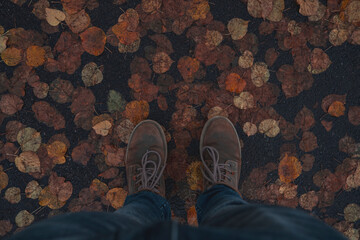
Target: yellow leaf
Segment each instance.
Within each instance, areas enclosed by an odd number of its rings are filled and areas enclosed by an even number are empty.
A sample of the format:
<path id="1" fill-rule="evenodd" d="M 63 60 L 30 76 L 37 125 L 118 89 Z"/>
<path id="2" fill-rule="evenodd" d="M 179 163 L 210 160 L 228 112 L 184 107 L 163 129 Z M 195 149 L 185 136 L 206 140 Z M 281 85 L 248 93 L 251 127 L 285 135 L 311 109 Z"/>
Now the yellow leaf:
<path id="1" fill-rule="evenodd" d="M 110 190 L 109 190 L 106 195 L 106 199 L 110 202 L 112 207 L 116 209 L 117 209 L 123 206 L 124 203 L 127 195 L 127 191 L 126 191 L 122 188 L 114 188 Z"/>

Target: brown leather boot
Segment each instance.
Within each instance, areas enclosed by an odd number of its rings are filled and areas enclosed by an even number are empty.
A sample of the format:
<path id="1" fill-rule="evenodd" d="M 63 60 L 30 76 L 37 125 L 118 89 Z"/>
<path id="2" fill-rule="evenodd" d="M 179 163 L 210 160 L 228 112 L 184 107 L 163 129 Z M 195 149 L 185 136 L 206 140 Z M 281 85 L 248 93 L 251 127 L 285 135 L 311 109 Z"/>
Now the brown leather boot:
<path id="1" fill-rule="evenodd" d="M 217 116 L 208 120 L 203 128 L 200 140 L 200 154 L 203 165 L 202 171 L 204 176 L 204 189 L 208 189 L 215 184 L 223 184 L 228 186 L 238 192 L 238 183 L 240 178 L 241 162 L 241 150 L 239 138 L 235 128 L 229 119 L 221 116 Z"/>
<path id="2" fill-rule="evenodd" d="M 159 194 L 164 197 L 165 195 L 165 183 L 163 175 L 163 172 L 165 168 L 167 157 L 167 145 L 166 138 L 161 126 L 157 122 L 150 120 L 145 120 L 138 124 L 134 129 L 129 139 L 125 160 L 127 178 L 129 194 L 134 194 L 140 191 L 147 190 Z"/>

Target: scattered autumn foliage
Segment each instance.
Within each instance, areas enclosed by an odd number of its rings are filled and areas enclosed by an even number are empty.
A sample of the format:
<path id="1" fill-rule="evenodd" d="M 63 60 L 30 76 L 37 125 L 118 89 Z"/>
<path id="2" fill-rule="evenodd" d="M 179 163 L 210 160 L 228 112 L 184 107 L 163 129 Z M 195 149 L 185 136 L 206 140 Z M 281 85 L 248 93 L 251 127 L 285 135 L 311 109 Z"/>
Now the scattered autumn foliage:
<path id="1" fill-rule="evenodd" d="M 360 44 L 360 2 L 356 0 L 333 1 L 298 0 L 292 5 L 282 0 L 251 0 L 239 2 L 249 14 L 223 21 L 214 17 L 213 12 L 219 10 L 221 3 L 204 0 L 144 0 L 132 3 L 124 0 L 105 1 L 93 0 L 30 1 L 13 0 L 4 2 L 5 10 L 9 5 L 22 9 L 27 19 L 38 18 L 37 26 L 22 26 L 14 14 L 14 21 L 4 21 L 0 27 L 0 153 L 0 190 L 5 206 L 16 204 L 18 210 L 0 221 L 0 237 L 5 236 L 42 218 L 45 214 L 38 214 L 45 208 L 51 208 L 48 217 L 63 212 L 115 210 L 123 206 L 127 193 L 127 187 L 124 175 L 125 151 L 132 131 L 139 122 L 148 118 L 156 119 L 161 123 L 171 147 L 165 175 L 169 189 L 167 194 L 178 211 L 174 211 L 173 218 L 196 227 L 197 221 L 195 202 L 200 192 L 204 190 L 201 163 L 192 148 L 192 143 L 198 141 L 205 121 L 216 116 L 227 116 L 234 124 L 242 139 L 241 144 L 245 148 L 243 164 L 249 164 L 249 171 L 242 175 L 241 191 L 245 199 L 295 208 L 300 207 L 315 214 L 351 239 L 358 238 L 359 205 L 355 203 L 333 204 L 335 200 L 344 199 L 343 193 L 353 196 L 360 186 L 360 144 L 356 135 L 360 120 L 360 107 L 353 89 L 345 93 L 342 85 L 359 86 L 346 79 L 336 78 L 337 84 L 330 84 L 334 71 L 348 69 L 357 76 L 357 62 L 340 66 L 336 51 Z M 30 204 L 23 204 L 25 198 L 34 199 Z M 113 10 L 122 10 L 114 19 Z M 336 216 L 330 219 L 329 212 L 336 212 Z M 21 184 L 14 180 L 15 176 L 22 180 Z M 107 24 L 98 25 L 99 19 Z M 103 9 L 113 3 L 113 8 Z"/>

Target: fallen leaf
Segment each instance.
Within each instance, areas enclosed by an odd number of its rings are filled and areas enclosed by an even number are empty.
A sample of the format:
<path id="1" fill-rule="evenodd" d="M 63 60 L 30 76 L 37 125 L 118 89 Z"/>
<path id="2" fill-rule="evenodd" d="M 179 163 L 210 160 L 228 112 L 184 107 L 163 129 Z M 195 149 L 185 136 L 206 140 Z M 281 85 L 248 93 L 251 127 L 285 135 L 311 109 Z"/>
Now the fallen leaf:
<path id="1" fill-rule="evenodd" d="M 118 51 L 121 53 L 133 53 L 137 52 L 140 46 L 141 40 L 140 38 L 138 39 L 133 42 L 129 44 L 124 44 L 120 42 L 118 44 Z"/>
<path id="2" fill-rule="evenodd" d="M 86 87 L 94 86 L 102 82 L 103 78 L 103 74 L 100 68 L 101 67 L 98 67 L 96 63 L 92 62 L 86 64 L 83 69 L 81 73 L 82 79 L 83 82 Z"/>
<path id="3" fill-rule="evenodd" d="M 15 164 L 19 171 L 25 173 L 37 173 L 41 172 L 40 167 L 40 161 L 38 156 L 35 152 L 31 151 L 23 151 L 19 156 L 15 158 Z"/>
<path id="4" fill-rule="evenodd" d="M 349 33 L 348 30 L 344 29 L 340 29 L 336 28 L 332 30 L 331 30 L 329 34 L 329 39 L 330 43 L 334 46 L 339 46 L 343 44 L 348 38 L 349 37 Z"/>
<path id="5" fill-rule="evenodd" d="M 106 179 L 112 179 L 118 176 L 119 174 L 119 168 L 113 167 L 111 168 L 110 168 L 98 175 L 100 177 Z"/>
<path id="6" fill-rule="evenodd" d="M 206 31 L 205 40 L 205 45 L 212 49 L 220 45 L 220 44 L 223 40 L 223 36 L 222 35 L 219 31 L 213 30 L 208 30 Z"/>
<path id="7" fill-rule="evenodd" d="M 3 170 L 3 168 L 0 164 L 0 192 L 7 187 L 8 183 L 8 176 Z"/>
<path id="8" fill-rule="evenodd" d="M 228 117 L 228 115 L 227 111 L 222 108 L 218 106 L 214 106 L 216 107 L 211 108 L 208 113 L 207 117 L 209 118 L 207 119 L 210 119 L 216 116 L 221 116 Z"/>
<path id="9" fill-rule="evenodd" d="M 253 65 L 254 58 L 252 52 L 248 50 L 245 50 L 241 56 L 240 56 L 238 60 L 238 64 L 240 67 L 245 69 L 248 68 L 252 67 Z"/>
<path id="10" fill-rule="evenodd" d="M 7 36 L 4 36 L 0 34 L 0 54 L 5 50 L 7 46 L 6 45 L 8 38 Z"/>
<path id="11" fill-rule="evenodd" d="M 261 122 L 258 128 L 260 133 L 262 133 L 269 137 L 275 137 L 280 133 L 279 122 L 273 119 L 266 119 Z"/>
<path id="12" fill-rule="evenodd" d="M 350 23 L 353 23 L 360 22 L 360 1 L 358 1 L 354 0 L 356 1 L 351 1 L 346 7 L 345 11 L 345 15 Z"/>
<path id="13" fill-rule="evenodd" d="M 306 210 L 311 211 L 316 207 L 319 201 L 318 197 L 315 191 L 310 191 L 306 193 L 305 193 L 300 196 L 299 203 L 302 208 Z"/>
<path id="14" fill-rule="evenodd" d="M 231 38 L 234 40 L 238 40 L 243 38 L 246 34 L 248 30 L 248 23 L 250 22 L 239 18 L 233 18 L 228 22 L 227 27 L 228 30 L 231 35 Z"/>
<path id="15" fill-rule="evenodd" d="M 157 10 L 161 7 L 162 1 L 160 0 L 142 0 L 141 3 L 141 7 L 143 11 L 147 13 L 151 13 Z"/>
<path id="16" fill-rule="evenodd" d="M 195 206 L 191 206 L 187 211 L 187 222 L 189 226 L 192 226 L 197 227 L 198 225 L 197 216 L 197 212 Z"/>
<path id="17" fill-rule="evenodd" d="M 21 110 L 24 104 L 22 99 L 15 95 L 11 94 L 5 94 L 1 96 L 0 105 L 0 110 L 4 113 L 8 115 L 12 115 Z"/>
<path id="18" fill-rule="evenodd" d="M 309 16 L 316 15 L 319 7 L 319 0 L 297 0 L 297 2 L 300 6 L 299 13 L 303 15 L 304 16 Z"/>
<path id="19" fill-rule="evenodd" d="M 254 98 L 252 94 L 248 92 L 241 92 L 239 96 L 235 96 L 233 99 L 234 106 L 240 109 L 249 109 L 255 107 L 255 103 Z"/>
<path id="20" fill-rule="evenodd" d="M 34 180 L 33 180 L 29 182 L 26 187 L 25 190 L 26 197 L 32 199 L 37 199 L 39 196 L 42 190 L 42 189 L 38 182 Z"/>
<path id="21" fill-rule="evenodd" d="M 273 6 L 273 1 L 261 0 L 249 0 L 247 3 L 247 8 L 248 12 L 252 17 L 257 18 L 265 18 L 271 13 Z"/>
<path id="22" fill-rule="evenodd" d="M 63 202 L 67 201 L 71 196 L 73 191 L 73 187 L 71 182 L 69 181 L 65 181 L 65 178 L 63 177 L 58 177 L 56 173 L 54 172 L 50 175 L 49 182 L 49 186 L 48 184 L 49 190 L 50 192 L 55 195 L 58 200 L 58 201 Z"/>
<path id="23" fill-rule="evenodd" d="M 197 162 L 192 162 L 188 167 L 186 171 L 187 178 L 187 182 L 189 185 L 191 190 L 196 191 L 203 191 L 203 176 L 201 171 L 202 163 L 199 161 L 195 161 Z"/>
<path id="24" fill-rule="evenodd" d="M 90 186 L 90 190 L 94 192 L 96 195 L 102 197 L 100 196 L 105 196 L 105 195 L 109 190 L 108 186 L 104 183 L 102 182 L 98 179 L 94 179 L 91 184 Z"/>
<path id="25" fill-rule="evenodd" d="M 43 82 L 37 82 L 33 84 L 33 91 L 35 96 L 40 99 L 43 99 L 47 97 L 49 91 L 49 87 L 50 88 L 48 84 Z"/>
<path id="26" fill-rule="evenodd" d="M 9 220 L 0 220 L 0 236 L 4 236 L 12 230 L 13 226 Z"/>
<path id="27" fill-rule="evenodd" d="M 60 22 L 64 21 L 66 17 L 64 12 L 61 11 L 56 9 L 46 8 L 45 9 L 46 17 L 46 21 L 52 26 L 57 26 L 61 23 Z"/>
<path id="28" fill-rule="evenodd" d="M 127 104 L 124 112 L 124 116 L 128 119 L 135 125 L 144 120 L 148 117 L 149 113 L 149 104 L 145 101 L 132 101 Z"/>
<path id="29" fill-rule="evenodd" d="M 98 123 L 92 127 L 95 130 L 96 134 L 103 136 L 107 136 L 109 134 L 110 130 L 112 127 L 112 123 L 110 121 L 106 120 L 104 121 L 103 121 L 99 123 Z"/>
<path id="30" fill-rule="evenodd" d="M 246 122 L 243 126 L 243 132 L 248 136 L 252 136 L 256 134 L 257 132 L 257 126 L 254 124 L 250 122 Z"/>
<path id="31" fill-rule="evenodd" d="M 194 81 L 195 73 L 199 70 L 200 64 L 200 63 L 196 58 L 192 58 L 188 56 L 184 56 L 179 59 L 177 67 L 181 75 L 185 81 L 186 82 L 192 82 Z"/>
<path id="32" fill-rule="evenodd" d="M 270 74 L 268 69 L 266 63 L 262 62 L 258 62 L 254 64 L 251 69 L 251 79 L 253 83 L 256 87 L 260 87 L 262 86 L 269 80 Z"/>
<path id="33" fill-rule="evenodd" d="M 68 14 L 74 14 L 78 12 L 84 8 L 86 1 L 87 0 L 61 0 L 62 5 L 65 10 Z"/>
<path id="34" fill-rule="evenodd" d="M 309 132 L 304 132 L 301 140 L 299 146 L 302 151 L 306 152 L 310 152 L 318 148 L 317 139 L 317 137 L 313 134 L 315 133 Z"/>
<path id="35" fill-rule="evenodd" d="M 106 145 L 103 150 L 105 157 L 105 163 L 109 166 L 119 167 L 124 166 L 125 162 L 124 163 L 125 157 L 125 148 L 118 148 L 110 145 Z"/>
<path id="36" fill-rule="evenodd" d="M 21 200 L 21 189 L 17 187 L 9 187 L 5 192 L 4 198 L 9 202 L 12 204 L 15 204 L 20 202 Z"/>
<path id="37" fill-rule="evenodd" d="M 315 122 L 314 115 L 311 110 L 310 110 L 304 106 L 300 112 L 296 115 L 295 119 L 294 123 L 295 122 L 296 127 L 302 129 L 303 131 L 307 131 L 311 129 L 314 125 L 315 127 Z"/>
<path id="38" fill-rule="evenodd" d="M 272 9 L 270 13 L 266 17 L 266 19 L 271 21 L 274 22 L 280 22 L 283 18 L 283 11 L 285 8 L 285 4 L 284 0 L 274 0 L 273 3 Z"/>
<path id="39" fill-rule="evenodd" d="M 298 177 L 299 177 L 302 171 L 302 167 L 299 161 L 296 157 L 285 154 L 285 155 L 281 160 L 278 167 L 278 174 L 281 181 L 285 183 L 289 183 L 296 179 Z"/>
<path id="40" fill-rule="evenodd" d="M 84 9 L 79 12 L 71 15 L 70 15 L 66 13 L 65 15 L 66 15 L 65 21 L 68 26 L 73 33 L 79 33 L 87 29 L 91 22 L 90 16 L 88 15 Z"/>
<path id="41" fill-rule="evenodd" d="M 110 202 L 112 207 L 115 209 L 117 209 L 123 206 L 124 203 L 127 195 L 127 191 L 126 191 L 122 188 L 113 188 L 108 191 L 106 195 L 106 199 Z"/>
<path id="42" fill-rule="evenodd" d="M 124 119 L 119 122 L 118 126 L 116 126 L 114 131 L 115 131 L 117 137 L 123 142 L 127 144 L 128 144 L 129 139 L 132 132 L 135 126 L 134 125 L 129 119 Z"/>
<path id="43" fill-rule="evenodd" d="M 47 151 L 48 155 L 52 160 L 54 164 L 64 164 L 66 161 L 65 155 L 67 151 L 67 147 L 64 142 L 59 141 L 55 141 L 50 144 L 46 146 Z"/>
<path id="44" fill-rule="evenodd" d="M 108 110 L 109 112 L 113 113 L 118 111 L 121 112 L 126 109 L 125 108 L 127 103 L 120 93 L 114 90 L 110 90 L 108 96 L 107 104 Z"/>
<path id="45" fill-rule="evenodd" d="M 73 92 L 74 92 L 74 88 L 70 81 L 58 78 L 50 83 L 49 93 L 53 100 L 58 103 L 66 103 L 71 101 Z"/>
<path id="46" fill-rule="evenodd" d="M 43 189 L 42 189 L 38 198 L 39 204 L 41 206 L 47 206 L 51 209 L 59 209 L 63 207 L 66 203 L 65 201 L 60 201 L 55 194 L 54 194 L 50 191 L 49 186 L 48 186 Z"/>
<path id="47" fill-rule="evenodd" d="M 103 53 L 106 41 L 106 36 L 103 30 L 97 27 L 90 27 L 80 34 L 81 42 L 82 40 L 82 45 L 85 51 L 92 55 L 97 56 L 101 55 Z"/>
<path id="48" fill-rule="evenodd" d="M 118 23 L 111 28 L 112 32 L 115 34 L 119 41 L 119 43 L 126 45 L 130 45 L 131 44 L 138 40 L 139 40 L 140 37 L 138 32 L 127 31 L 129 24 L 127 21 L 123 21 Z"/>
<path id="49" fill-rule="evenodd" d="M 346 221 L 351 222 L 355 222 L 360 219 L 360 206 L 354 203 L 351 203 L 346 206 L 344 210 L 344 217 Z"/>
<path id="50" fill-rule="evenodd" d="M 192 1 L 190 2 L 190 6 L 187 10 L 186 13 L 187 15 L 192 17 L 193 20 L 205 19 L 207 15 L 210 11 L 210 7 L 208 1 L 206 0 L 198 0 L 196 1 Z"/>
<path id="51" fill-rule="evenodd" d="M 32 110 L 34 111 L 36 119 L 40 122 L 44 123 L 49 127 L 54 127 L 55 130 L 59 130 L 65 128 L 65 120 L 63 116 L 53 107 L 47 102 L 43 101 L 37 101 L 39 102 L 35 102 L 32 106 Z"/>
<path id="52" fill-rule="evenodd" d="M 313 155 L 309 154 L 307 154 L 303 155 L 300 159 L 300 160 L 302 163 L 302 167 L 303 171 L 310 171 L 312 169 L 314 161 L 315 161 L 315 157 Z"/>
<path id="53" fill-rule="evenodd" d="M 85 142 L 80 144 L 74 148 L 71 155 L 74 162 L 80 163 L 85 166 L 86 166 L 92 155 L 93 154 L 95 153 L 94 147 L 92 144 Z"/>
<path id="54" fill-rule="evenodd" d="M 170 68 L 173 62 L 174 62 L 169 56 L 169 55 L 164 52 L 159 52 L 154 55 L 152 60 L 153 64 L 153 70 L 154 72 L 159 74 L 167 72 Z"/>
<path id="55" fill-rule="evenodd" d="M 327 132 L 330 132 L 333 126 L 333 122 L 331 121 L 322 120 L 321 123 L 324 127 Z"/>
<path id="56" fill-rule="evenodd" d="M 314 48 L 311 54 L 311 56 L 310 63 L 308 67 L 308 71 L 313 74 L 319 74 L 327 70 L 328 68 L 331 64 L 332 63 L 328 56 L 322 49 L 318 48 Z"/>
<path id="57" fill-rule="evenodd" d="M 360 106 L 351 106 L 349 107 L 348 116 L 349 121 L 352 125 L 356 126 L 360 125 Z"/>
<path id="58" fill-rule="evenodd" d="M 42 139 L 40 133 L 35 130 L 35 129 L 28 127 L 27 128 L 21 129 L 18 133 L 17 137 L 17 141 L 20 145 L 21 148 L 23 152 L 30 151 L 36 152 L 39 148 L 41 144 Z"/>
<path id="59" fill-rule="evenodd" d="M 16 215 L 15 220 L 16 223 L 19 228 L 28 226 L 34 221 L 35 217 L 30 213 L 26 210 L 22 210 Z"/>
<path id="60" fill-rule="evenodd" d="M 329 107 L 328 109 L 328 113 L 332 116 L 337 117 L 343 116 L 345 113 L 345 107 L 343 102 L 338 101 L 334 101 Z"/>
<path id="61" fill-rule="evenodd" d="M 5 64 L 9 66 L 15 66 L 19 64 L 21 62 L 22 58 L 22 50 L 14 47 L 9 47 L 2 51 L 1 53 L 1 57 Z"/>
<path id="62" fill-rule="evenodd" d="M 240 77 L 237 73 L 231 73 L 226 77 L 225 86 L 226 90 L 227 90 L 234 93 L 238 93 L 238 94 L 242 92 L 246 86 L 246 81 Z"/>

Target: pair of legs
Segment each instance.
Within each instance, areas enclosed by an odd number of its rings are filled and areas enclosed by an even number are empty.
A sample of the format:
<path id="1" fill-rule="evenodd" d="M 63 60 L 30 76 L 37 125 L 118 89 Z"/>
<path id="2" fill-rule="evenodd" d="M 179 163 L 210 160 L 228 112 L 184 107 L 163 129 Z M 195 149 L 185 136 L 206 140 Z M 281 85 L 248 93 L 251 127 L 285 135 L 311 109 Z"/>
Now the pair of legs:
<path id="1" fill-rule="evenodd" d="M 113 213 L 93 213 L 87 212 L 66 214 L 43 221 L 30 227 L 15 235 L 11 239 L 34 239 L 38 240 L 47 239 L 77 239 L 102 239 L 106 240 L 131 239 L 271 239 L 345 239 L 342 235 L 323 223 L 303 212 L 291 209 L 271 206 L 261 206 L 249 204 L 241 198 L 238 192 L 238 181 L 240 176 L 241 152 L 239 141 L 235 128 L 227 118 L 216 117 L 206 122 L 200 141 L 200 155 L 203 163 L 204 185 L 206 191 L 199 197 L 196 206 L 200 228 L 195 228 L 171 222 L 171 214 L 170 205 L 164 197 L 165 193 L 165 184 L 162 174 L 166 164 L 167 151 L 165 137 L 160 125 L 152 121 L 144 121 L 135 128 L 130 138 L 126 156 L 126 166 L 129 195 L 126 200 L 124 206 Z"/>

